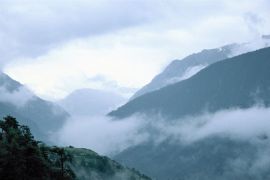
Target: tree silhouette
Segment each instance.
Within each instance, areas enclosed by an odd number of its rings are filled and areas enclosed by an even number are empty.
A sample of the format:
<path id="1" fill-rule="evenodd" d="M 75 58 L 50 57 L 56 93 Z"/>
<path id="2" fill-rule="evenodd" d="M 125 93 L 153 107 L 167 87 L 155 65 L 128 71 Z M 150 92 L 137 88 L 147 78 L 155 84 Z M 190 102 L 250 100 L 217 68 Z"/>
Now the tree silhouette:
<path id="1" fill-rule="evenodd" d="M 53 154 L 54 152 L 54 161 L 53 161 L 56 168 L 60 168 L 60 175 L 61 179 L 70 179 L 75 178 L 75 174 L 72 171 L 68 163 L 71 162 L 72 162 L 72 156 L 68 153 L 66 152 L 64 148 L 60 148 L 55 146 L 50 150 Z"/>
<path id="2" fill-rule="evenodd" d="M 65 152 L 64 148 L 53 147 L 53 148 L 48 147 L 40 142 L 35 140 L 31 133 L 30 129 L 26 126 L 22 126 L 18 124 L 17 120 L 12 116 L 8 116 L 1 120 L 0 121 L 0 179 L 9 180 L 16 180 L 20 179 L 25 180 L 34 180 L 38 179 L 45 180 L 67 180 L 74 179 L 75 175 L 69 167 L 65 162 L 70 161 L 71 157 Z M 55 161 L 49 157 L 55 157 L 56 161 Z"/>
<path id="3" fill-rule="evenodd" d="M 20 126 L 16 120 L 16 119 L 10 116 L 8 116 L 1 120 L 0 123 L 1 132 L 0 137 L 1 141 L 0 142 L 0 150 L 1 148 L 0 155 L 0 179 L 29 179 L 29 180 L 41 177 L 40 179 L 45 179 L 49 176 L 48 165 L 42 156 L 37 142 L 34 140 L 29 128 L 25 126 Z"/>

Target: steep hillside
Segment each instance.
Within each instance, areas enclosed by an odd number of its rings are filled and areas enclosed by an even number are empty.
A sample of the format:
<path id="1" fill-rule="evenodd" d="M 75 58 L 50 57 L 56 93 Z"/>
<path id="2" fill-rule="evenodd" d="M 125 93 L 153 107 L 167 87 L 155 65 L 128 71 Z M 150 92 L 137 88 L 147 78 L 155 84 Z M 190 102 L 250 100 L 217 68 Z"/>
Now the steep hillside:
<path id="1" fill-rule="evenodd" d="M 180 60 L 175 60 L 170 63 L 161 73 L 154 77 L 152 81 L 141 89 L 135 93 L 131 100 L 142 95 L 153 91 L 174 83 L 187 79 L 192 76 L 198 72 L 202 69 L 213 63 L 238 55 L 257 50 L 258 49 L 265 48 L 270 46 L 270 40 L 269 35 L 264 35 L 259 38 L 255 39 L 251 42 L 239 44 L 232 44 L 224 46 L 219 48 L 211 49 L 205 49 L 200 52 L 192 54 Z"/>
<path id="2" fill-rule="evenodd" d="M 154 91 L 166 86 L 180 81 L 188 78 L 195 74 L 202 69 L 207 66 L 215 62 L 225 59 L 229 57 L 233 54 L 234 49 L 235 49 L 240 45 L 234 44 L 230 45 L 224 46 L 223 47 L 214 49 L 207 49 L 197 53 L 192 54 L 180 60 L 175 60 L 170 63 L 165 69 L 165 70 L 156 76 L 152 81 L 137 92 L 135 94 L 131 99 L 133 99 L 142 95 L 146 93 Z"/>
<path id="3" fill-rule="evenodd" d="M 53 146 L 54 147 L 48 146 L 34 139 L 29 128 L 24 125 L 20 125 L 15 117 L 7 116 L 0 120 L 0 179 L 19 180 L 19 179 L 34 180 L 40 179 L 43 180 L 72 180 L 74 179 L 81 180 L 150 180 L 151 179 L 134 170 L 129 169 L 106 157 L 99 155 L 91 150 L 74 148 L 73 147 L 65 148 Z"/>
<path id="4" fill-rule="evenodd" d="M 33 133 L 38 139 L 47 140 L 47 135 L 59 129 L 64 123 L 66 119 L 69 115 L 68 113 L 58 106 L 50 102 L 43 100 L 36 96 L 28 89 L 18 82 L 12 79 L 7 75 L 1 72 L 0 77 L 0 116 L 12 115 L 17 117 L 20 119 L 20 123 L 27 125 L 30 127 Z"/>
<path id="5" fill-rule="evenodd" d="M 269 89 L 270 85 L 270 59 L 270 48 L 266 48 L 259 50 L 221 61 L 213 64 L 204 69 L 192 77 L 188 79 L 161 89 L 141 96 L 129 102 L 115 111 L 113 111 L 108 115 L 120 118 L 124 118 L 136 113 L 145 113 L 149 114 L 154 113 L 160 113 L 164 116 L 172 119 L 182 117 L 188 115 L 192 115 L 199 114 L 206 111 L 213 112 L 223 109 L 233 108 L 237 107 L 242 108 L 247 108 L 252 106 L 257 103 L 267 106 L 270 104 L 270 93 Z"/>
<path id="6" fill-rule="evenodd" d="M 76 175 L 77 179 L 82 180 L 90 180 L 88 179 L 95 180 L 149 180 L 151 179 L 144 175 L 133 169 L 129 169 L 110 159 L 104 156 L 101 156 L 94 152 L 90 150 L 86 149 L 75 148 L 69 147 L 71 148 L 65 148 L 66 151 L 70 154 L 71 154 L 73 159 L 71 163 L 71 167 L 74 172 Z"/>
<path id="7" fill-rule="evenodd" d="M 207 180 L 211 179 L 220 180 L 244 180 L 251 179 L 261 180 L 270 178 L 269 164 L 265 162 L 265 165 L 261 167 L 256 167 L 260 156 L 260 150 L 262 153 L 262 148 L 255 145 L 250 142 L 238 141 L 228 138 L 216 137 L 212 137 L 190 144 L 183 144 L 179 142 L 171 142 L 169 139 L 159 144 L 153 143 L 147 143 L 130 148 L 114 157 L 117 161 L 129 167 L 133 167 L 157 180 L 162 180 L 166 179 L 175 180 Z M 260 143 L 264 144 L 267 143 L 267 138 Z"/>

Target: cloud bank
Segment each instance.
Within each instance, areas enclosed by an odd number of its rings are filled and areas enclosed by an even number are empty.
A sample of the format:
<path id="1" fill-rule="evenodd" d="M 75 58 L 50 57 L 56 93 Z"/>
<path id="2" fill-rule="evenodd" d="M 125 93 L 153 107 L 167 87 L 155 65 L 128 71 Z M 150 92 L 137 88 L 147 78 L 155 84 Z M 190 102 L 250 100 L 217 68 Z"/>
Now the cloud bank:
<path id="1" fill-rule="evenodd" d="M 259 141 L 270 137 L 270 123 L 269 119 L 270 113 L 270 108 L 267 108 L 259 106 L 255 106 L 248 109 L 235 109 L 219 111 L 213 114 L 206 113 L 199 116 L 194 116 L 176 120 L 167 120 L 159 116 L 153 117 L 142 115 L 137 115 L 127 119 L 121 120 L 114 120 L 108 117 L 73 117 L 63 128 L 57 135 L 58 136 L 57 141 L 58 141 L 65 145 L 73 145 L 79 147 L 83 147 L 92 149 L 102 154 L 114 154 L 122 151 L 127 148 L 143 143 L 151 141 L 158 144 L 168 140 L 174 143 L 179 143 L 187 145 L 211 137 L 226 137 L 231 139 L 250 142 L 256 145 Z"/>
<path id="2" fill-rule="evenodd" d="M 139 130 L 143 127 L 144 123 L 140 119 L 136 118 L 130 118 L 123 121 L 114 121 L 107 117 L 102 116 L 90 117 L 80 117 L 72 117 L 66 124 L 53 138 L 53 142 L 60 143 L 64 145 L 70 145 L 74 146 L 79 147 L 89 148 L 101 154 L 105 154 L 109 155 L 117 153 L 131 146 L 133 146 L 143 142 L 147 139 L 148 134 L 144 133 L 139 133 Z"/>
<path id="3" fill-rule="evenodd" d="M 26 2 L 17 0 L 13 1 L 2 0 L 0 10 L 0 39 L 2 43 L 0 47 L 0 61 L 4 70 L 15 79 L 27 85 L 36 93 L 46 99 L 52 98 L 56 99 L 65 96 L 76 88 L 94 88 L 119 90 L 124 89 L 136 89 L 146 84 L 169 63 L 172 59 L 179 58 L 206 48 L 213 48 L 235 42 L 249 42 L 259 37 L 263 34 L 270 34 L 269 1 L 265 0 L 254 1 L 248 0 L 235 1 L 231 0 L 222 0 L 218 2 L 213 0 L 204 0 L 192 2 L 186 0 L 176 1 L 172 0 L 166 1 L 160 0 L 138 1 L 110 0 L 92 1 L 79 0 L 75 2 L 62 0 L 38 2 L 31 0 Z M 97 76 L 102 76 L 105 80 L 98 83 L 90 80 Z M 113 87 L 106 82 L 115 82 Z"/>
<path id="4" fill-rule="evenodd" d="M 184 142 L 192 143 L 212 136 L 217 136 L 228 137 L 233 139 L 244 140 L 249 140 L 259 138 L 266 138 L 270 137 L 270 120 L 269 122 L 270 109 L 259 106 L 257 106 L 247 109 L 237 109 L 225 110 L 217 112 L 213 114 L 206 113 L 200 116 L 194 117 L 189 117 L 167 124 L 163 120 L 155 126 L 167 137 L 173 137 L 178 140 Z"/>

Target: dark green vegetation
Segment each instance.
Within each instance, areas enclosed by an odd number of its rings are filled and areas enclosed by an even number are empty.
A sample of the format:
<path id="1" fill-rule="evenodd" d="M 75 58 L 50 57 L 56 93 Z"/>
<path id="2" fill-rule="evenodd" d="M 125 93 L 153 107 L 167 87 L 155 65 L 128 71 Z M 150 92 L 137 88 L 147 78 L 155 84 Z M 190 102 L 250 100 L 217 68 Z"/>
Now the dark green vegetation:
<path id="1" fill-rule="evenodd" d="M 155 77 L 152 81 L 137 92 L 135 94 L 131 99 L 133 99 L 142 95 L 159 89 L 173 83 L 175 78 L 175 81 L 180 78 L 183 77 L 186 72 L 190 69 L 197 66 L 206 66 L 218 61 L 226 59 L 233 54 L 231 51 L 241 45 L 233 44 L 231 45 L 224 46 L 220 48 L 210 49 L 204 50 L 198 53 L 195 53 L 188 56 L 181 60 L 175 60 L 170 63 L 165 69 L 164 71 Z"/>
<path id="2" fill-rule="evenodd" d="M 44 145 L 35 140 L 34 139 L 28 127 L 19 125 L 15 118 L 8 116 L 0 121 L 0 131 L 1 129 L 0 138 L 0 179 L 7 180 L 23 180 L 50 179 L 54 180 L 74 179 L 75 175 L 66 163 L 69 159 L 69 155 L 65 153 L 64 149 L 55 147 L 51 148 Z"/>
<path id="3" fill-rule="evenodd" d="M 83 149 L 75 148 L 69 147 L 71 148 L 65 148 L 66 151 L 73 156 L 73 160 L 71 166 L 71 167 L 74 171 L 75 172 L 78 179 L 83 180 L 87 180 L 91 179 L 96 180 L 149 180 L 151 179 L 133 169 L 129 169 L 124 167 L 118 163 L 104 156 L 100 156 L 96 153 L 92 151 L 87 149 Z"/>
<path id="4" fill-rule="evenodd" d="M 219 110 L 233 108 L 237 107 L 242 108 L 248 108 L 259 102 L 262 105 L 269 106 L 270 102 L 270 77 L 270 52 L 270 48 L 265 48 L 260 50 L 248 53 L 229 59 L 215 63 L 202 70 L 191 78 L 150 93 L 145 94 L 129 102 L 115 111 L 111 112 L 109 115 L 119 118 L 124 118 L 136 113 L 144 113 L 149 114 L 159 112 L 167 118 L 174 119 L 183 117 L 189 115 L 197 115 L 206 111 L 211 112 L 215 112 Z"/>
<path id="5" fill-rule="evenodd" d="M 16 104 L 6 101 L 0 101 L 0 118 L 8 114 L 12 115 L 18 118 L 21 124 L 24 124 L 30 127 L 33 133 L 38 139 L 47 141 L 47 134 L 55 131 L 59 129 L 64 124 L 65 120 L 69 115 L 64 110 L 50 102 L 41 99 L 30 92 L 28 93 L 33 96 L 22 106 L 17 106 Z M 14 96 L 14 93 L 19 93 L 24 86 L 18 82 L 12 79 L 6 74 L 0 73 L 0 88 L 4 89 L 10 96 Z M 16 100 L 17 102 L 21 98 L 25 98 L 26 95 L 22 93 Z M 6 95 L 0 94 L 2 97 Z"/>
<path id="6" fill-rule="evenodd" d="M 35 180 L 39 179 L 50 180 L 66 180 L 70 179 L 87 180 L 130 180 L 147 180 L 149 178 L 134 170 L 127 169 L 116 162 L 109 159 L 109 158 L 100 156 L 92 151 L 84 149 L 69 148 L 49 147 L 34 139 L 28 127 L 19 125 L 16 119 L 10 116 L 8 116 L 0 121 L 0 180 Z"/>

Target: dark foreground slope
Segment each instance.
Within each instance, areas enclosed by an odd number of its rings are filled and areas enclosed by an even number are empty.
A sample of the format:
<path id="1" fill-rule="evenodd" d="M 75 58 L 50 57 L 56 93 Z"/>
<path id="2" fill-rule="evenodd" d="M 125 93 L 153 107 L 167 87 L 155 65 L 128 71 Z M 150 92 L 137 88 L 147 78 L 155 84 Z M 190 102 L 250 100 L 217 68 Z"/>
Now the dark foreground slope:
<path id="1" fill-rule="evenodd" d="M 14 117 L 8 116 L 0 120 L 0 179 L 7 180 L 38 180 L 36 179 L 45 180 L 71 180 L 75 179 L 80 180 L 149 180 L 149 178 L 134 170 L 129 169 L 106 157 L 99 155 L 91 150 L 74 148 L 73 147 L 65 148 L 55 147 L 50 147 L 35 140 L 27 126 L 20 125 Z"/>
<path id="2" fill-rule="evenodd" d="M 159 90 L 143 95 L 129 102 L 115 111 L 113 111 L 108 115 L 120 118 L 124 118 L 136 113 L 145 113 L 149 114 L 158 112 L 169 118 L 179 118 L 188 115 L 192 115 L 199 114 L 206 111 L 213 112 L 223 109 L 238 107 L 241 108 L 247 108 L 257 103 L 269 106 L 270 100 L 270 93 L 269 89 L 270 85 L 270 48 L 265 48 L 263 49 L 248 53 L 232 58 L 212 64 L 189 79 L 180 82 L 163 88 Z"/>
<path id="3" fill-rule="evenodd" d="M 149 180 L 151 179 L 146 176 L 141 174 L 137 171 L 133 169 L 129 169 L 112 160 L 107 157 L 98 155 L 98 154 L 92 151 L 87 149 L 73 148 L 65 148 L 66 151 L 70 154 L 71 154 L 73 159 L 71 163 L 71 168 L 74 172 L 76 175 L 77 179 L 82 180 L 90 180 L 88 179 L 95 180 Z"/>

